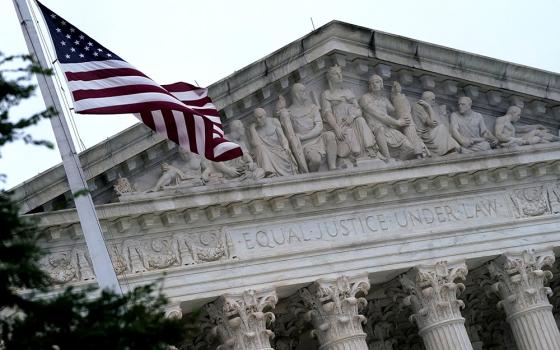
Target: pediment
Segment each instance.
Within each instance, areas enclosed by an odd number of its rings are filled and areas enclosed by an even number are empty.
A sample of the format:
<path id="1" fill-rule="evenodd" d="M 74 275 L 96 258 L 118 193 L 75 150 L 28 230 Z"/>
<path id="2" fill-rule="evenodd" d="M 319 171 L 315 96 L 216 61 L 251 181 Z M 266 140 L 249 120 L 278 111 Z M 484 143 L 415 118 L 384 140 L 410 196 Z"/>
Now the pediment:
<path id="1" fill-rule="evenodd" d="M 263 108 L 269 117 L 278 120 L 278 100 L 284 98 L 288 107 L 292 105 L 291 90 L 295 83 L 303 83 L 309 92 L 311 102 L 321 109 L 321 96 L 330 88 L 327 76 L 329 69 L 335 65 L 340 67 L 343 79 L 342 84 L 357 100 L 368 92 L 368 81 L 374 74 L 383 78 L 385 85 L 385 97 L 390 98 L 392 82 L 399 82 L 403 93 L 412 107 L 426 90 L 434 92 L 442 123 L 448 128 L 450 115 L 457 110 L 458 97 L 467 95 L 472 101 L 472 110 L 481 114 L 488 129 L 494 131 L 496 118 L 504 115 L 511 105 L 522 107 L 520 125 L 540 124 L 549 129 L 551 134 L 557 135 L 560 122 L 560 76 L 555 74 L 387 34 L 339 22 L 332 22 L 209 87 L 210 95 L 221 112 L 226 131 L 230 131 L 231 121 L 238 120 L 243 123 L 250 140 L 249 126 L 255 122 L 255 109 Z M 288 175 L 271 178 L 230 179 L 220 178 L 205 184 L 198 178 L 207 166 L 194 156 L 182 152 L 173 144 L 155 135 L 141 124 L 135 126 L 86 151 L 80 156 L 94 201 L 98 205 L 111 203 L 140 201 L 192 191 L 199 193 L 241 186 L 257 187 L 323 176 L 329 172 L 323 161 L 318 173 Z M 15 188 L 15 196 L 22 206 L 24 213 L 45 212 L 72 207 L 71 198 L 62 167 L 58 166 L 45 172 Z M 345 164 L 336 166 L 346 168 L 344 172 L 359 172 L 365 169 L 393 169 L 445 162 L 445 157 L 432 157 L 425 159 L 399 159 L 385 164 L 377 158 L 371 161 L 357 156 Z M 482 153 L 485 157 L 500 157 L 505 154 L 530 152 L 534 149 L 555 149 L 550 145 L 526 145 L 513 149 L 489 150 Z M 451 155 L 454 162 L 466 161 L 480 156 L 475 153 Z M 164 181 L 162 167 L 167 165 L 180 171 Z M 255 159 L 255 148 L 248 139 L 247 148 Z"/>

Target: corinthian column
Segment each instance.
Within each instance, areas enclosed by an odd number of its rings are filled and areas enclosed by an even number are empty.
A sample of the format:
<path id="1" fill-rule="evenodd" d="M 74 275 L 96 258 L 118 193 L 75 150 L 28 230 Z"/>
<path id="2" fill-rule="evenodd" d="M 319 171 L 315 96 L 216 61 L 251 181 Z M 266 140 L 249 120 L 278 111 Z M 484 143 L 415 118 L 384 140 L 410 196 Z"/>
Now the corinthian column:
<path id="1" fill-rule="evenodd" d="M 370 284 L 366 273 L 352 277 L 342 276 L 335 279 L 322 279 L 315 282 L 312 286 L 300 289 L 299 293 L 307 312 L 308 319 L 312 321 L 314 328 L 312 335 L 318 338 L 321 350 L 367 350 L 366 336 L 361 325 L 367 319 L 358 313 L 360 307 L 367 305 L 365 298 L 355 296 L 359 293 L 367 294 Z"/>
<path id="2" fill-rule="evenodd" d="M 489 265 L 490 274 L 499 281 L 493 285 L 493 290 L 499 293 L 502 300 L 498 303 L 498 307 L 503 307 L 507 316 L 507 321 L 511 326 L 517 346 L 521 350 L 560 350 L 560 333 L 555 322 L 552 312 L 552 307 L 547 297 L 553 293 L 550 288 L 544 287 L 544 283 L 553 277 L 551 272 L 541 270 L 545 266 L 552 266 L 555 259 L 552 249 L 545 249 L 540 251 L 528 250 L 518 253 L 506 253 Z"/>
<path id="3" fill-rule="evenodd" d="M 412 306 L 414 313 L 411 317 L 416 323 L 419 329 L 419 335 L 422 337 L 427 350 L 472 350 L 472 346 L 468 336 L 460 310 L 464 307 L 464 303 L 457 299 L 457 295 L 464 290 L 465 286 L 461 283 L 455 283 L 456 278 L 464 280 L 467 274 L 467 268 L 464 263 L 449 265 L 445 262 L 440 262 L 431 266 L 419 266 L 400 278 L 401 283 L 410 295 L 404 299 L 405 305 Z"/>
<path id="4" fill-rule="evenodd" d="M 216 301 L 205 306 L 210 320 L 215 326 L 212 331 L 213 334 L 219 336 L 222 344 L 221 349 L 242 350 L 272 350 L 269 339 L 274 334 L 266 328 L 268 322 L 273 322 L 275 318 L 272 312 L 263 311 L 268 308 L 274 308 L 278 300 L 274 290 L 259 291 L 249 290 L 237 295 L 228 294 L 221 297 Z"/>

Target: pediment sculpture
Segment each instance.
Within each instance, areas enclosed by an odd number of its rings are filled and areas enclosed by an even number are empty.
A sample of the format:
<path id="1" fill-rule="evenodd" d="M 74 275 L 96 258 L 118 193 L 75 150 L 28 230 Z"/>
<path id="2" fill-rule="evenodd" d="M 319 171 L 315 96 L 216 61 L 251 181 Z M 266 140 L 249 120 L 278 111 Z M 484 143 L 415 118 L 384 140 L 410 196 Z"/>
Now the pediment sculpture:
<path id="1" fill-rule="evenodd" d="M 386 162 L 441 157 L 456 153 L 469 153 L 494 149 L 560 141 L 560 138 L 542 125 L 518 125 L 523 109 L 516 105 L 510 106 L 505 115 L 496 118 L 493 133 L 486 123 L 485 116 L 473 109 L 472 98 L 459 94 L 455 107 L 449 105 L 449 96 L 442 98 L 447 104 L 438 104 L 434 86 L 426 88 L 416 100 L 407 95 L 397 79 L 386 83 L 380 74 L 372 74 L 362 89 L 366 91 L 358 98 L 353 90 L 345 85 L 342 66 L 335 65 L 325 70 L 326 90 L 317 91 L 298 81 L 289 87 L 288 101 L 282 94 L 278 95 L 274 110 L 269 113 L 264 106 L 254 109 L 249 121 L 234 119 L 229 124 L 230 131 L 228 138 L 241 145 L 244 155 L 237 159 L 221 163 L 205 161 L 184 151 L 179 152 L 184 163 L 161 163 L 161 172 L 151 186 L 139 186 L 128 179 L 119 178 L 114 188 L 118 195 L 155 192 L 171 188 L 201 186 L 208 184 L 236 182 L 253 182 L 265 178 L 286 176 L 360 166 L 360 160 L 378 160 L 372 163 L 381 166 Z M 449 117 L 446 111 L 450 106 L 454 110 Z"/>

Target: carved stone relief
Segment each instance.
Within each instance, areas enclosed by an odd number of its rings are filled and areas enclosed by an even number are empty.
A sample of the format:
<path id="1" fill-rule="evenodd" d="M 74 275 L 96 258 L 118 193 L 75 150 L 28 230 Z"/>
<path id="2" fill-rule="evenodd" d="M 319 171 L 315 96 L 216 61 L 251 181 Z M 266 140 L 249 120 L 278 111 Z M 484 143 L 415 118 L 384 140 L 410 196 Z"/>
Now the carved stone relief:
<path id="1" fill-rule="evenodd" d="M 384 164 L 365 160 L 378 159 L 383 161 L 445 156 L 454 153 L 468 153 L 504 147 L 530 145 L 560 141 L 554 132 L 541 125 L 518 125 L 523 106 L 512 105 L 502 117 L 495 118 L 473 110 L 473 97 L 477 102 L 478 88 L 473 85 L 466 86 L 459 92 L 455 81 L 442 82 L 445 94 L 459 96 L 455 102 L 448 96 L 435 96 L 436 82 L 433 76 L 423 75 L 420 79 L 424 90 L 419 100 L 411 95 L 419 93 L 410 87 L 405 92 L 398 81 L 410 86 L 410 81 L 399 77 L 386 83 L 392 86 L 390 94 L 384 86 L 384 80 L 391 79 L 390 66 L 385 65 L 386 75 L 371 74 L 367 84 L 351 85 L 345 81 L 343 67 L 336 65 L 326 69 L 324 89 L 315 84 L 310 88 L 301 82 L 291 84 L 283 83 L 282 87 L 289 90 L 289 94 L 279 95 L 275 107 L 269 116 L 263 106 L 254 110 L 247 129 L 239 118 L 230 121 L 230 139 L 240 144 L 244 152 L 243 157 L 228 162 L 218 163 L 203 161 L 183 150 L 183 164 L 162 162 L 161 171 L 149 186 L 130 182 L 125 178 L 118 179 L 113 187 L 118 195 L 130 198 L 134 195 L 182 187 L 188 187 L 219 183 L 257 181 L 265 177 L 290 176 L 303 173 L 332 170 L 369 164 Z M 489 92 L 489 101 L 495 101 L 495 95 Z M 439 105 L 435 103 L 438 98 L 446 103 Z M 449 118 L 447 110 L 453 110 Z"/>
<path id="2" fill-rule="evenodd" d="M 465 96 L 459 98 L 457 111 L 452 113 L 450 119 L 450 127 L 452 135 L 459 143 L 463 147 L 471 151 L 483 151 L 498 147 L 498 140 L 489 130 L 481 114 L 472 110 L 472 98 Z"/>
<path id="3" fill-rule="evenodd" d="M 225 237 L 223 233 L 218 231 L 205 231 L 193 233 L 180 233 L 160 238 L 138 240 L 134 239 L 128 239 L 121 242 L 109 242 L 108 247 L 110 256 L 115 270 L 118 275 L 141 273 L 147 271 L 158 270 L 185 265 L 199 264 L 229 259 L 229 254 Z M 78 246 L 69 251 L 48 254 L 43 259 L 41 265 L 55 283 L 60 284 L 90 280 L 95 278 L 91 262 L 85 246 Z"/>
<path id="4" fill-rule="evenodd" d="M 84 281 L 91 280 L 95 278 L 90 258 L 85 247 L 76 247 L 68 251 L 48 254 L 41 259 L 40 265 L 47 273 L 51 280 L 55 284 L 63 284 L 71 282 Z"/>
<path id="5" fill-rule="evenodd" d="M 551 212 L 550 204 L 548 196 L 548 192 L 545 186 L 541 185 L 542 186 L 536 186 L 513 190 L 510 196 L 516 217 L 530 217 L 543 215 L 552 213 Z"/>
<path id="6" fill-rule="evenodd" d="M 554 135 L 545 127 L 539 124 L 535 125 L 515 125 L 521 118 L 522 109 L 518 106 L 512 105 L 508 109 L 505 115 L 496 119 L 495 132 L 497 138 L 503 147 L 510 147 L 542 143 L 555 142 L 560 140 L 560 137 Z"/>
<path id="7" fill-rule="evenodd" d="M 263 169 L 266 177 L 282 176 L 287 175 L 294 175 L 299 172 L 297 163 L 290 148 L 289 143 L 278 120 L 267 116 L 266 110 L 258 108 L 254 111 L 255 123 L 252 123 L 249 129 L 256 161 L 259 167 Z"/>
<path id="8" fill-rule="evenodd" d="M 265 173 L 263 169 L 258 167 L 254 161 L 250 153 L 244 125 L 240 120 L 233 120 L 230 125 L 231 131 L 228 137 L 231 141 L 240 145 L 243 152 L 243 156 L 226 162 L 217 162 L 207 161 L 204 163 L 205 169 L 202 174 L 202 179 L 205 184 L 209 184 L 231 181 L 247 181 L 260 179 L 264 177 Z"/>
<path id="9" fill-rule="evenodd" d="M 274 290 L 261 291 L 249 290 L 239 295 L 224 295 L 214 302 L 209 304 L 205 307 L 211 322 L 216 326 L 212 329 L 211 333 L 219 338 L 222 344 L 218 349 L 247 350 L 267 350 L 272 349 L 270 345 L 270 338 L 274 338 L 274 333 L 266 327 L 276 320 L 273 312 L 268 310 L 274 309 L 278 299 Z"/>

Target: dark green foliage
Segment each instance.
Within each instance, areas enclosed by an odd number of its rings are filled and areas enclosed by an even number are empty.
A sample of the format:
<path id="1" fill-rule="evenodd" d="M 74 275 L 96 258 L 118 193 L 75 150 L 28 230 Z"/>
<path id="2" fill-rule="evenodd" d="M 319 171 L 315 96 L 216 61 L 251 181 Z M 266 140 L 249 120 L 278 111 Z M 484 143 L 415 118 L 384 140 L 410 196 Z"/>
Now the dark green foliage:
<path id="1" fill-rule="evenodd" d="M 10 108 L 18 105 L 24 100 L 32 96 L 36 90 L 36 86 L 30 82 L 33 74 L 52 74 L 50 70 L 40 68 L 28 55 L 4 56 L 0 51 L 0 147 L 9 142 L 22 139 L 27 143 L 53 148 L 53 144 L 49 141 L 43 140 L 34 140 L 31 135 L 24 133 L 23 129 L 36 124 L 41 120 L 45 118 L 49 118 L 55 115 L 55 110 L 51 108 L 28 117 L 24 117 L 20 118 L 16 121 L 12 121 L 9 114 Z M 25 62 L 28 66 L 15 68 L 5 68 L 15 63 L 13 61 L 20 61 Z"/>
<path id="2" fill-rule="evenodd" d="M 14 293 L 14 289 L 44 289 L 48 284 L 48 280 L 44 273 L 39 267 L 37 263 L 41 255 L 40 249 L 36 244 L 36 229 L 33 222 L 21 218 L 18 213 L 18 208 L 11 200 L 8 193 L 2 191 L 0 194 L 0 307 L 5 306 L 13 307 L 20 304 L 24 301 L 19 295 Z"/>
<path id="3" fill-rule="evenodd" d="M 122 297 L 105 291 L 97 298 L 89 301 L 87 294 L 68 289 L 62 294 L 52 299 L 44 299 L 26 306 L 25 317 L 13 320 L 10 339 L 5 341 L 7 349 L 31 350 L 52 349 L 55 344 L 59 349 L 104 350 L 131 349 L 144 350 L 164 350 L 168 348 L 167 344 L 180 343 L 183 331 L 182 323 L 164 317 L 164 307 L 167 301 L 160 295 L 155 297 L 152 285 L 138 288 Z"/>
<path id="4" fill-rule="evenodd" d="M 19 208 L 10 198 L 8 192 L 0 191 L 0 350 L 94 350 L 150 350 L 169 349 L 168 344 L 179 344 L 185 334 L 189 334 L 188 328 L 183 321 L 164 318 L 164 308 L 167 301 L 153 285 L 139 287 L 123 296 L 105 291 L 100 293 L 93 290 L 77 291 L 70 288 L 58 293 L 48 293 L 50 279 L 40 268 L 39 261 L 43 254 L 37 245 L 37 229 L 34 222 L 19 216 Z M 49 110 L 15 121 L 9 116 L 10 109 L 31 96 L 36 88 L 30 81 L 32 74 L 52 74 L 32 63 L 30 56 L 3 56 L 0 52 L 0 146 L 19 139 L 32 144 L 52 147 L 51 142 L 34 139 L 23 131 L 27 127 L 53 115 L 54 111 Z M 25 67 L 10 69 L 4 67 L 18 60 L 29 64 Z M 86 192 L 78 191 L 74 196 L 82 195 Z"/>

